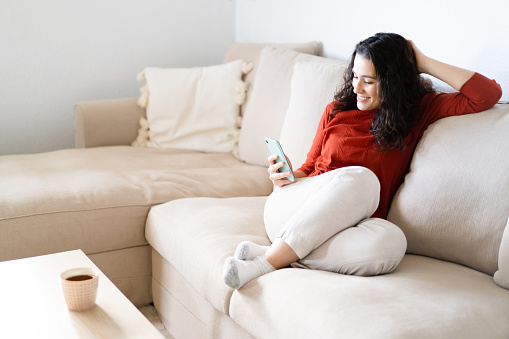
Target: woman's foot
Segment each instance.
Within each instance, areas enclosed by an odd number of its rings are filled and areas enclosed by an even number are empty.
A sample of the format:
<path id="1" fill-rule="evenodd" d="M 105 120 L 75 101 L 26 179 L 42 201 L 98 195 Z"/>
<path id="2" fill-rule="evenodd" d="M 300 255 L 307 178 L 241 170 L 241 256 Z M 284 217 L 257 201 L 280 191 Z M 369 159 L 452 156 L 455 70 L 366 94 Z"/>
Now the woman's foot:
<path id="1" fill-rule="evenodd" d="M 245 261 L 230 257 L 226 259 L 223 269 L 223 281 L 230 287 L 234 289 L 241 288 L 243 285 L 252 280 L 270 272 L 275 271 L 275 269 L 267 260 L 264 256 L 258 256 L 252 260 Z"/>
<path id="2" fill-rule="evenodd" d="M 264 255 L 267 250 L 268 250 L 270 246 L 266 246 L 258 245 L 249 241 L 242 241 L 237 247 L 233 258 L 244 261 L 248 260 L 252 260 L 258 256 Z"/>

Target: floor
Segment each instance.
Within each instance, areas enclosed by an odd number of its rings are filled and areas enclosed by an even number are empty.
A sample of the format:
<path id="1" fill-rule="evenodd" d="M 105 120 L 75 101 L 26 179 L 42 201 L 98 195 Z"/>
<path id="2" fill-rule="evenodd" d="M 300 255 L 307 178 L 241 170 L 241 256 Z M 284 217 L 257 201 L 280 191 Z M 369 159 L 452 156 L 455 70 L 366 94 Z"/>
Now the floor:
<path id="1" fill-rule="evenodd" d="M 157 311 L 154 306 L 147 306 L 139 309 L 142 314 L 158 329 L 165 338 L 170 339 L 175 339 L 171 334 L 164 326 L 159 317 Z"/>

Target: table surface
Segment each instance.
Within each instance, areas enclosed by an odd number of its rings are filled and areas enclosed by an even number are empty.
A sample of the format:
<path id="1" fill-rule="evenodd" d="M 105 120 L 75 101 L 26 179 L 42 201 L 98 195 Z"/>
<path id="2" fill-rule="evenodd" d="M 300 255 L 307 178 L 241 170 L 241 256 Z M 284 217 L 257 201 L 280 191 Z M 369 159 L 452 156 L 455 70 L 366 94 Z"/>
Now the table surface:
<path id="1" fill-rule="evenodd" d="M 100 273 L 96 304 L 92 309 L 82 312 L 68 311 L 60 284 L 60 273 L 67 269 L 75 267 L 96 267 L 81 250 L 77 250 L 30 258 L 0 262 L 0 338 L 159 338 L 164 337 L 115 286 L 104 274 Z"/>

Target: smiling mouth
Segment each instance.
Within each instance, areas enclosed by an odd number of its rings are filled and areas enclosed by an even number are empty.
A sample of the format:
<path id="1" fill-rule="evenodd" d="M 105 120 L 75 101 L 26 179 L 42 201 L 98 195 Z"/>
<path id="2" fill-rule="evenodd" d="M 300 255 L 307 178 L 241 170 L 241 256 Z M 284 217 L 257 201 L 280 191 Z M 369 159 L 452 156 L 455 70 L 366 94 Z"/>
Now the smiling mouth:
<path id="1" fill-rule="evenodd" d="M 362 102 L 363 102 L 369 99 L 369 97 L 367 97 L 357 96 L 357 101 Z"/>

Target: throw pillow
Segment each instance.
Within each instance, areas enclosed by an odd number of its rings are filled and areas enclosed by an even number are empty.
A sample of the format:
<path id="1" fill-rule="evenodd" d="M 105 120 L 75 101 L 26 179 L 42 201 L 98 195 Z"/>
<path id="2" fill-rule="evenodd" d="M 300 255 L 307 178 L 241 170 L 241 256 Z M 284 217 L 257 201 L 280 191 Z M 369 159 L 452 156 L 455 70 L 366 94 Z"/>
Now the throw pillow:
<path id="1" fill-rule="evenodd" d="M 219 152 L 224 153 L 233 151 L 237 141 L 239 128 L 239 107 L 245 99 L 246 86 L 241 80 L 243 72 L 246 68 L 246 64 L 241 59 L 225 64 L 206 67 L 160 69 L 162 68 L 145 68 L 138 80 L 146 80 L 147 85 L 142 90 L 142 95 L 139 101 L 140 106 L 146 106 L 148 125 L 148 147 L 187 149 L 208 152 Z"/>
<path id="2" fill-rule="evenodd" d="M 410 170 L 394 198 L 387 219 L 403 229 L 408 241 L 408 253 L 418 254 L 461 264 L 491 275 L 499 268 L 498 259 L 501 241 L 507 220 L 509 208 L 509 138 L 509 105 L 497 104 L 494 108 L 480 113 L 444 118 L 431 125 L 426 132 L 417 146 L 411 163 Z"/>
<path id="3" fill-rule="evenodd" d="M 280 142 L 286 153 L 292 163 L 294 169 L 298 169 L 306 160 L 307 153 L 310 149 L 319 124 L 320 119 L 327 105 L 333 101 L 333 97 L 339 86 L 343 85 L 343 74 L 348 65 L 343 61 L 326 59 L 322 62 L 297 62 L 294 67 L 293 76 L 291 82 L 291 93 L 288 107 L 281 131 Z"/>

